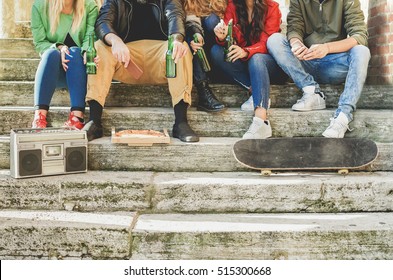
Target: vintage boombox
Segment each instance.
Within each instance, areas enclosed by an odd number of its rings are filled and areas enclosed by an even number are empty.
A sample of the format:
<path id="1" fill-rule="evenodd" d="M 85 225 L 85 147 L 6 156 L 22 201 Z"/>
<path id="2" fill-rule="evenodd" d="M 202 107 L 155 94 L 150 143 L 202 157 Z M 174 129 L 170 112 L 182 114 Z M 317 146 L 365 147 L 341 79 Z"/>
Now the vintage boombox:
<path id="1" fill-rule="evenodd" d="M 11 130 L 10 145 L 10 168 L 11 176 L 15 178 L 35 177 L 39 176 L 54 175 L 73 173 L 87 172 L 87 137 L 85 131 L 62 129 L 15 129 Z"/>

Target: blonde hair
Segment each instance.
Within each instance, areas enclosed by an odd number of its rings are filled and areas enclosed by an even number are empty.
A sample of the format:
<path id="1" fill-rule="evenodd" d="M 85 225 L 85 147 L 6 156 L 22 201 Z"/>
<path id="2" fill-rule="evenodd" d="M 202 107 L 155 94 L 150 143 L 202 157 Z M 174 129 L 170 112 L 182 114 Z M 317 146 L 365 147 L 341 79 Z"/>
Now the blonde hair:
<path id="1" fill-rule="evenodd" d="M 221 18 L 224 16 L 225 10 L 227 6 L 227 0 L 185 0 L 185 5 L 184 3 L 185 10 L 187 14 L 193 14 L 200 17 L 209 15 L 213 12 Z"/>
<path id="2" fill-rule="evenodd" d="M 49 7 L 48 12 L 49 14 L 50 30 L 53 35 L 55 33 L 58 26 L 61 12 L 63 9 L 65 4 L 65 0 L 47 0 L 46 4 L 47 3 L 49 3 Z M 71 30 L 75 32 L 79 27 L 82 21 L 85 11 L 85 0 L 74 0 L 73 5 L 73 21 L 72 23 Z"/>

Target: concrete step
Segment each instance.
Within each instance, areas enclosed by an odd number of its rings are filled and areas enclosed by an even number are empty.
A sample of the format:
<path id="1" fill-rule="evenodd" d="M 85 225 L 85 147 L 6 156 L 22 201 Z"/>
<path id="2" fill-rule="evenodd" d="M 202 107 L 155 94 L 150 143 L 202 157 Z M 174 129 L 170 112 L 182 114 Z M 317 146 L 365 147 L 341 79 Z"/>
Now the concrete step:
<path id="1" fill-rule="evenodd" d="M 112 86 L 106 103 L 106 107 L 170 107 L 172 106 L 168 91 L 168 87 L 165 85 L 158 86 L 140 85 L 130 85 L 114 82 Z M 0 92 L 2 97 L 0 100 L 0 106 L 33 106 L 34 100 L 34 82 L 30 81 L 0 81 Z M 357 105 L 359 109 L 393 109 L 393 85 L 365 85 L 363 91 L 362 95 Z M 239 108 L 243 102 L 247 100 L 248 96 L 247 91 L 239 86 L 232 84 L 210 84 L 218 99 L 231 107 Z M 294 84 L 287 84 L 283 85 L 271 85 L 271 108 L 290 108 L 300 97 L 300 92 Z M 329 108 L 336 108 L 338 103 L 339 97 L 343 89 L 343 85 L 322 85 L 322 90 L 327 97 L 326 101 Z M 57 90 L 51 102 L 51 106 L 66 106 L 70 103 L 68 91 L 64 90 Z M 197 100 L 197 94 L 194 87 L 193 96 L 193 103 L 195 107 Z"/>
<path id="2" fill-rule="evenodd" d="M 0 259 L 129 259 L 130 255 L 130 234 L 129 229 L 135 213 L 89 213 L 59 212 L 52 212 L 0 211 L 0 234 L 2 237 L 0 241 Z"/>
<path id="3" fill-rule="evenodd" d="M 151 147 L 130 147 L 124 144 L 112 144 L 109 137 L 104 137 L 93 141 L 89 143 L 88 152 L 88 164 L 89 170 L 125 171 L 151 171 L 174 172 L 223 172 L 244 171 L 248 169 L 239 164 L 233 156 L 232 151 L 233 144 L 240 138 L 234 138 L 202 137 L 198 143 L 187 144 L 177 139 L 172 139 L 169 145 L 162 144 Z M 393 171 L 393 143 L 383 143 L 377 142 L 379 153 L 377 159 L 370 165 L 358 170 L 377 171 Z M 10 169 L 10 163 L 9 136 L 0 137 L 0 169 Z"/>
<path id="4" fill-rule="evenodd" d="M 35 46 L 34 48 L 33 40 L 30 38 L 21 38 L 15 39 L 7 38 L 4 38 L 0 39 L 0 58 L 16 58 L 14 59 L 23 58 L 39 58 L 39 54 L 35 51 Z"/>
<path id="5" fill-rule="evenodd" d="M 39 60 L 38 58 L 30 59 L 32 58 L 17 58 L 19 59 L 11 58 L 0 58 L 0 80 L 11 81 L 9 80 L 16 81 L 30 81 L 34 80 L 35 75 Z"/>
<path id="6" fill-rule="evenodd" d="M 13 209 L 58 211 L 63 210 L 73 210 L 83 212 L 137 211 L 145 213 L 272 213 L 324 212 L 328 213 L 347 212 L 386 212 L 393 211 L 393 172 L 358 172 L 343 176 L 333 173 L 320 172 L 300 173 L 283 173 L 275 174 L 270 177 L 264 177 L 255 172 L 159 172 L 89 171 L 89 173 L 24 179 L 12 179 L 8 170 L 0 170 L 0 209 L 7 210 Z"/>
<path id="7" fill-rule="evenodd" d="M 176 259 L 340 259 L 391 259 L 393 255 L 393 213 L 313 214 L 168 214 L 135 216 L 131 213 L 113 214 L 104 213 L 100 214 L 55 212 L 14 211 L 0 211 L 0 230 L 2 237 L 0 244 L 0 258 L 5 259 Z"/>
<path id="8" fill-rule="evenodd" d="M 299 214 L 229 215 L 143 215 L 139 217 L 132 233 L 132 259 L 307 259 L 391 259 L 393 255 L 393 213 L 370 213 L 368 214 Z"/>
<path id="9" fill-rule="evenodd" d="M 111 132 L 111 127 L 134 129 L 150 129 L 161 130 L 166 127 L 171 132 L 174 121 L 173 109 L 169 108 L 123 107 L 111 107 L 104 110 L 103 119 L 104 133 L 109 136 Z M 296 112 L 289 109 L 270 109 L 269 116 L 273 131 L 273 137 L 290 137 L 321 136 L 323 132 L 329 125 L 334 109 L 306 112 Z M 244 112 L 237 109 L 228 109 L 223 112 L 214 114 L 198 111 L 193 108 L 188 111 L 188 117 L 190 125 L 201 137 L 241 137 L 248 129 L 252 121 L 252 112 Z M 380 142 L 393 142 L 393 110 L 358 110 L 355 114 L 355 119 L 350 125 L 355 130 L 347 133 L 345 137 L 354 137 L 367 138 Z M 0 134 L 8 134 L 12 128 L 23 128 L 30 127 L 34 115 L 32 107 L 0 107 Z M 69 108 L 61 107 L 52 107 L 50 113 L 48 126 L 61 127 L 68 117 Z"/>

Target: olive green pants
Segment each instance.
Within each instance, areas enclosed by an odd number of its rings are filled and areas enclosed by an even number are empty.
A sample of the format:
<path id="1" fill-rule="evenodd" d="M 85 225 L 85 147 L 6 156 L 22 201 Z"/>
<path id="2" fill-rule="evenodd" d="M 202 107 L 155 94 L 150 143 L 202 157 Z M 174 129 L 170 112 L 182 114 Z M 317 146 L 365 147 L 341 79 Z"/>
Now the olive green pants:
<path id="1" fill-rule="evenodd" d="M 168 42 L 155 40 L 143 40 L 132 42 L 126 44 L 130 51 L 131 60 L 143 70 L 143 74 L 139 79 L 135 79 L 113 55 L 110 46 L 106 45 L 100 40 L 95 43 L 96 50 L 100 60 L 96 75 L 89 75 L 86 100 L 97 100 L 103 107 L 113 79 L 128 84 L 168 84 L 173 106 L 180 102 L 183 99 L 185 103 L 191 104 L 192 76 L 192 56 L 190 52 L 177 63 L 177 73 L 176 78 L 165 78 L 166 70 L 165 55 L 167 50 Z M 184 42 L 187 47 L 189 46 Z"/>

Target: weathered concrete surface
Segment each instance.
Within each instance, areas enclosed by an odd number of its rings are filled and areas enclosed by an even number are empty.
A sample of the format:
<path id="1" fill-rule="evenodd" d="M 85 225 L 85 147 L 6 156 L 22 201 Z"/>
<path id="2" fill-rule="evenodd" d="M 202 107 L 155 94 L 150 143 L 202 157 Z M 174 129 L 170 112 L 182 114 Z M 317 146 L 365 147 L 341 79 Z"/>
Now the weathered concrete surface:
<path id="1" fill-rule="evenodd" d="M 172 107 L 167 85 L 130 85 L 114 82 L 111 87 L 109 96 L 106 101 L 106 107 Z M 0 81 L 0 90 L 2 98 L 0 98 L 0 106 L 33 106 L 34 81 Z M 357 105 L 357 109 L 393 109 L 393 85 L 365 85 L 361 96 Z M 286 84 L 284 85 L 272 85 L 270 94 L 271 102 L 271 108 L 290 108 L 300 97 L 300 90 L 293 84 Z M 240 107 L 241 104 L 248 99 L 248 92 L 239 86 L 232 84 L 211 84 L 211 88 L 219 99 L 230 107 Z M 326 103 L 328 108 L 336 108 L 338 103 L 339 97 L 343 89 L 343 85 L 322 85 L 321 87 L 327 98 Z M 69 103 L 69 95 L 67 91 L 63 89 L 56 91 L 52 100 L 51 106 L 67 106 Z M 195 106 L 197 101 L 197 94 L 194 87 L 193 96 L 193 106 Z"/>
<path id="2" fill-rule="evenodd" d="M 59 210 L 94 211 L 123 211 L 148 209 L 150 206 L 151 194 L 153 190 L 152 179 L 153 181 L 153 174 L 149 172 L 107 172 L 91 171 L 87 173 L 58 176 L 54 176 L 26 179 L 14 179 L 9 176 L 8 170 L 0 170 L 0 209 L 32 209 Z"/>
<path id="3" fill-rule="evenodd" d="M 337 174 L 317 173 L 291 173 L 279 174 L 269 177 L 263 177 L 259 173 L 249 172 L 242 173 L 159 173 L 154 180 L 155 186 L 155 192 L 152 200 L 154 212 L 162 212 L 169 213 L 173 212 L 216 213 L 245 212 L 269 213 L 274 212 L 354 212 L 393 211 L 393 173 L 352 173 L 345 177 Z"/>
<path id="4" fill-rule="evenodd" d="M 0 234 L 2 237 L 0 240 L 0 259 L 129 259 L 130 238 L 130 227 L 133 221 L 134 213 L 113 213 L 109 214 L 99 213 L 40 212 L 22 211 L 0 211 Z"/>
<path id="5" fill-rule="evenodd" d="M 132 233 L 132 259 L 393 259 L 393 213 L 370 213 L 365 214 L 282 214 L 244 215 L 240 214 L 226 215 L 140 215 Z"/>
<path id="6" fill-rule="evenodd" d="M 240 138 L 225 138 L 213 137 L 201 138 L 200 142 L 187 144 L 177 139 L 171 138 L 171 143 L 168 145 L 155 145 L 151 147 L 130 147 L 124 144 L 112 144 L 109 137 L 104 137 L 93 141 L 89 143 L 88 154 L 89 159 L 88 164 L 89 170 L 126 171 L 163 171 L 168 172 L 172 171 L 177 172 L 189 171 L 194 172 L 222 172 L 248 170 L 237 162 L 234 158 L 232 152 L 232 146 Z M 371 165 L 359 170 L 378 171 L 393 171 L 393 143 L 377 143 L 379 150 L 379 155 Z M 10 169 L 10 158 L 9 137 L 0 137 L 0 169 Z"/>
<path id="7" fill-rule="evenodd" d="M 17 59 L 22 58 L 39 58 L 39 55 L 35 50 L 32 39 L 24 39 L 20 38 L 16 39 L 4 38 L 0 40 L 0 58 L 13 58 L 17 60 Z"/>
<path id="8" fill-rule="evenodd" d="M 334 110 L 326 110 L 307 112 L 296 112 L 289 109 L 271 109 L 269 115 L 273 131 L 273 137 L 320 137 L 329 124 Z M 110 135 L 112 126 L 116 128 L 149 129 L 161 130 L 166 127 L 171 132 L 174 121 L 173 109 L 167 108 L 127 108 L 113 107 L 104 110 L 103 118 L 104 134 Z M 223 112 L 212 114 L 191 109 L 188 113 L 189 124 L 201 137 L 241 137 L 247 130 L 252 120 L 252 113 L 240 111 L 239 109 L 228 109 Z M 375 141 L 388 143 L 393 141 L 393 125 L 392 110 L 357 110 L 355 119 L 350 125 L 355 130 L 346 133 L 346 137 L 368 138 Z M 8 134 L 12 128 L 31 127 L 31 122 L 33 118 L 33 108 L 19 107 L 0 107 L 0 114 L 0 134 Z M 62 107 L 55 107 L 50 110 L 48 126 L 62 127 L 68 116 L 69 109 Z"/>
<path id="9" fill-rule="evenodd" d="M 10 58 L 0 58 L 0 80 L 7 81 L 30 81 L 34 80 L 36 70 L 40 59 L 22 58 L 18 59 Z"/>
<path id="10" fill-rule="evenodd" d="M 384 212 L 393 210 L 393 173 L 351 173 L 346 177 L 331 173 L 287 173 L 264 177 L 254 172 L 205 173 L 201 172 L 179 172 L 158 173 L 146 172 L 116 172 L 90 171 L 84 174 L 76 174 L 65 176 L 54 176 L 19 180 L 10 178 L 8 170 L 1 170 L 0 175 L 0 209 L 26 209 L 93 211 L 136 211 L 154 213 L 192 212 L 199 213 L 223 213 L 246 212 L 262 213 L 275 212 L 370 212 L 379 211 Z"/>

